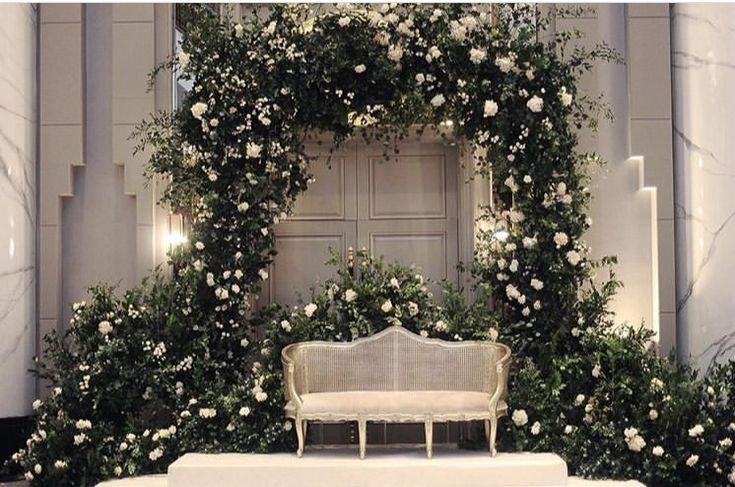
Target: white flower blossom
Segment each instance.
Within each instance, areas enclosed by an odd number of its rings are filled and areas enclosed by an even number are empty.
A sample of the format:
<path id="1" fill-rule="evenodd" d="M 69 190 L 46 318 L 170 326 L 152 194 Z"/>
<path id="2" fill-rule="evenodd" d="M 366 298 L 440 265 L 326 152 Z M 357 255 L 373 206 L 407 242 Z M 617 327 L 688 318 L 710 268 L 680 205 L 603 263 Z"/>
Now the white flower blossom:
<path id="1" fill-rule="evenodd" d="M 204 114 L 208 109 L 208 105 L 206 103 L 202 102 L 196 102 L 191 108 L 191 112 L 194 117 L 195 118 L 201 120 Z"/>
<path id="2" fill-rule="evenodd" d="M 652 450 L 652 455 L 656 456 L 657 457 L 661 457 L 663 456 L 665 452 L 662 446 L 654 446 Z"/>
<path id="3" fill-rule="evenodd" d="M 343 28 L 348 26 L 351 22 L 351 18 L 346 16 L 342 16 L 338 21 L 338 25 Z"/>
<path id="4" fill-rule="evenodd" d="M 184 68 L 190 63 L 191 57 L 189 53 L 182 51 L 178 54 L 178 59 L 179 65 L 183 68 Z"/>
<path id="5" fill-rule="evenodd" d="M 474 64 L 479 64 L 484 61 L 487 57 L 487 51 L 483 49 L 473 48 L 469 52 L 470 61 Z"/>
<path id="6" fill-rule="evenodd" d="M 571 104 L 573 100 L 573 95 L 567 92 L 567 91 L 566 87 L 562 87 L 559 92 L 559 97 L 562 104 L 564 107 L 571 105 Z"/>
<path id="7" fill-rule="evenodd" d="M 704 429 L 702 425 L 700 424 L 696 424 L 696 425 L 688 430 L 688 435 L 693 438 L 699 437 L 700 436 L 704 433 Z"/>
<path id="8" fill-rule="evenodd" d="M 404 53 L 403 48 L 397 45 L 392 45 L 388 47 L 387 56 L 391 61 L 398 62 L 402 59 Z"/>
<path id="9" fill-rule="evenodd" d="M 493 100 L 485 100 L 483 108 L 483 117 L 486 118 L 493 117 L 497 114 L 498 110 L 498 104 Z"/>
<path id="10" fill-rule="evenodd" d="M 317 305 L 313 303 L 308 303 L 304 308 L 304 312 L 307 317 L 311 317 L 317 309 Z"/>
<path id="11" fill-rule="evenodd" d="M 653 421 L 655 421 L 657 418 L 658 420 L 659 415 L 658 411 L 656 409 L 652 408 L 649 412 L 649 419 Z"/>
<path id="12" fill-rule="evenodd" d="M 698 463 L 699 459 L 699 455 L 693 454 L 688 457 L 686 461 L 686 465 L 689 467 L 693 467 Z"/>
<path id="13" fill-rule="evenodd" d="M 246 406 L 242 406 L 239 411 L 239 415 L 243 417 L 247 417 L 250 413 L 250 408 Z"/>
<path id="14" fill-rule="evenodd" d="M 540 434 L 541 426 L 540 422 L 536 421 L 532 426 L 530 431 L 533 436 Z"/>
<path id="15" fill-rule="evenodd" d="M 351 302 L 355 300 L 357 298 L 358 294 L 352 289 L 347 289 L 344 294 L 344 298 L 346 302 Z"/>
<path id="16" fill-rule="evenodd" d="M 532 278 L 530 282 L 531 287 L 537 290 L 539 290 L 543 289 L 544 285 L 544 284 L 541 280 L 534 278 Z"/>
<path id="17" fill-rule="evenodd" d="M 520 427 L 528 423 L 528 415 L 524 409 L 518 409 L 513 411 L 512 416 L 512 420 L 515 425 Z"/>
<path id="18" fill-rule="evenodd" d="M 385 313 L 387 313 L 391 311 L 393 307 L 392 303 L 390 299 L 387 299 L 381 306 L 381 310 Z"/>
<path id="19" fill-rule="evenodd" d="M 235 35 L 237 38 L 241 38 L 243 36 L 244 32 L 244 27 L 239 23 L 237 23 L 234 27 L 235 33 Z"/>
<path id="20" fill-rule="evenodd" d="M 581 256 L 578 251 L 572 250 L 571 250 L 566 253 L 566 258 L 569 263 L 573 266 L 576 266 L 581 260 Z"/>
<path id="21" fill-rule="evenodd" d="M 638 452 L 642 451 L 645 447 L 646 443 L 642 436 L 640 436 L 637 429 L 632 427 L 630 428 L 626 428 L 624 431 L 625 440 L 628 446 L 631 451 Z"/>
<path id="22" fill-rule="evenodd" d="M 102 320 L 98 325 L 98 331 L 103 335 L 107 335 L 113 331 L 113 327 L 111 323 L 106 320 Z"/>
<path id="23" fill-rule="evenodd" d="M 360 65 L 356 65 L 354 68 L 355 73 L 360 74 L 366 71 L 367 67 L 363 64 L 358 64 Z"/>
<path id="24" fill-rule="evenodd" d="M 526 105 L 532 112 L 537 113 L 543 110 L 544 103 L 543 99 L 535 95 L 529 99 Z"/>
<path id="25" fill-rule="evenodd" d="M 409 316 L 412 317 L 418 314 L 419 310 L 418 304 L 414 302 L 410 301 L 408 305 Z"/>
<path id="26" fill-rule="evenodd" d="M 162 457 L 163 455 L 163 450 L 159 447 L 157 447 L 148 454 L 149 458 L 151 461 L 155 461 Z"/>
<path id="27" fill-rule="evenodd" d="M 248 142 L 246 145 L 246 154 L 247 158 L 253 159 L 261 156 L 262 146 L 252 142 Z"/>
<path id="28" fill-rule="evenodd" d="M 557 247 L 561 247 L 565 245 L 569 242 L 569 239 L 566 233 L 562 232 L 556 232 L 553 239 Z"/>
<path id="29" fill-rule="evenodd" d="M 438 107 L 444 104 L 446 100 L 445 101 L 445 97 L 441 94 L 437 94 L 430 100 L 430 104 L 435 107 Z"/>

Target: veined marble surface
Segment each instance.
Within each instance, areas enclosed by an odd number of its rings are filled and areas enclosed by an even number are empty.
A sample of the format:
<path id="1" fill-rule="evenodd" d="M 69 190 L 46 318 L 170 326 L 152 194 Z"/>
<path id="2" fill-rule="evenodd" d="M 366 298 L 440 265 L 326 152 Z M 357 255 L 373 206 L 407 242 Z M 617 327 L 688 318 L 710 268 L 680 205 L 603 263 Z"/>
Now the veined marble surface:
<path id="1" fill-rule="evenodd" d="M 32 367 L 32 358 L 35 352 L 36 266 L 36 162 L 37 113 L 36 88 L 36 7 L 30 4 L 1 4 L 0 9 L 0 392 L 0 418 L 30 414 L 30 404 L 35 393 L 35 382 L 27 370 Z"/>
<path id="2" fill-rule="evenodd" d="M 672 73 L 674 80 L 674 114 L 675 196 L 678 335 L 680 356 L 690 359 L 704 369 L 713 361 L 734 357 L 735 351 L 735 99 L 732 92 L 735 85 L 735 4 L 688 4 L 674 4 L 672 14 Z"/>

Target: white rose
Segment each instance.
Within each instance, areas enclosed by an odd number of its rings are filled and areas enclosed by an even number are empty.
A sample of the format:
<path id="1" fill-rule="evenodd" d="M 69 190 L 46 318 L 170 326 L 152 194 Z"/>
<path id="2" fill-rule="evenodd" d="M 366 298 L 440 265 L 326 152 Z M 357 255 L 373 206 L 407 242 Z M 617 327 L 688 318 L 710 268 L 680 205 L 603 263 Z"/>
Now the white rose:
<path id="1" fill-rule="evenodd" d="M 381 306 L 381 310 L 386 313 L 390 312 L 392 310 L 393 306 L 391 301 L 390 300 L 386 300 Z"/>
<path id="2" fill-rule="evenodd" d="M 250 205 L 246 202 L 240 202 L 237 207 L 238 211 L 243 213 L 247 211 L 249 209 Z"/>
<path id="3" fill-rule="evenodd" d="M 182 51 L 178 55 L 178 61 L 181 67 L 184 68 L 190 63 L 191 58 L 190 54 Z"/>
<path id="4" fill-rule="evenodd" d="M 512 59 L 508 57 L 498 57 L 495 61 L 495 65 L 499 67 L 502 72 L 506 73 L 510 72 L 514 65 Z"/>
<path id="5" fill-rule="evenodd" d="M 719 445 L 724 449 L 727 449 L 731 447 L 733 442 L 731 438 L 727 437 L 719 441 Z"/>
<path id="6" fill-rule="evenodd" d="M 356 73 L 360 74 L 366 71 L 366 67 L 364 64 L 360 64 L 354 67 L 355 74 Z M 289 422 L 288 424 L 290 424 Z"/>
<path id="7" fill-rule="evenodd" d="M 484 109 L 483 114 L 484 118 L 492 117 L 496 115 L 498 111 L 498 104 L 493 100 L 486 100 L 484 103 Z"/>
<path id="8" fill-rule="evenodd" d="M 528 423 L 528 416 L 525 410 L 521 409 L 513 411 L 512 415 L 512 419 L 513 423 L 517 426 L 522 426 Z"/>
<path id="9" fill-rule="evenodd" d="M 282 320 L 280 323 L 281 328 L 285 331 L 289 333 L 292 329 L 292 327 L 289 321 L 285 320 Z"/>
<path id="10" fill-rule="evenodd" d="M 256 158 L 260 157 L 262 149 L 262 147 L 256 143 L 248 142 L 246 146 L 246 154 L 247 158 Z"/>
<path id="11" fill-rule="evenodd" d="M 409 317 L 410 316 L 412 317 L 418 314 L 419 310 L 417 303 L 410 301 L 408 304 Z"/>
<path id="12" fill-rule="evenodd" d="M 658 411 L 655 409 L 650 409 L 649 414 L 649 418 L 650 420 L 654 420 L 658 419 L 659 415 Z"/>
<path id="13" fill-rule="evenodd" d="M 541 429 L 541 425 L 540 422 L 536 421 L 532 426 L 530 431 L 532 435 L 537 435 L 539 434 Z"/>
<path id="14" fill-rule="evenodd" d="M 569 239 L 566 233 L 562 232 L 556 232 L 553 239 L 557 246 L 557 247 L 561 247 L 567 244 L 569 240 Z"/>
<path id="15" fill-rule="evenodd" d="M 198 250 L 203 250 L 205 247 L 204 243 L 200 241 L 197 241 L 195 244 L 195 248 Z"/>
<path id="16" fill-rule="evenodd" d="M 535 95 L 530 99 L 529 99 L 526 105 L 532 112 L 537 113 L 542 111 L 544 104 L 543 99 Z"/>
<path id="17" fill-rule="evenodd" d="M 691 455 L 686 461 L 686 465 L 690 467 L 694 467 L 698 462 L 699 460 L 699 456 L 697 455 Z"/>
<path id="18" fill-rule="evenodd" d="M 660 446 L 655 446 L 654 448 L 653 446 L 652 453 L 653 455 L 659 457 L 663 456 L 665 452 L 663 448 Z"/>
<path id="19" fill-rule="evenodd" d="M 541 280 L 534 278 L 532 278 L 530 283 L 531 287 L 537 290 L 539 290 L 543 289 L 544 285 L 544 284 Z"/>
<path id="20" fill-rule="evenodd" d="M 559 97 L 563 106 L 570 106 L 573 100 L 573 95 L 567 92 L 566 87 L 562 87 L 559 93 Z"/>
<path id="21" fill-rule="evenodd" d="M 599 378 L 601 374 L 601 368 L 599 364 L 596 364 L 593 368 L 591 373 L 594 378 Z"/>
<path id="22" fill-rule="evenodd" d="M 350 24 L 351 20 L 351 18 L 346 16 L 342 17 L 338 20 L 338 25 L 341 27 L 346 27 Z"/>
<path id="23" fill-rule="evenodd" d="M 34 468 L 34 472 L 37 474 L 41 474 L 42 472 L 42 466 L 40 464 L 36 464 Z"/>
<path id="24" fill-rule="evenodd" d="M 699 437 L 700 436 L 704 433 L 704 429 L 702 425 L 698 424 L 688 430 L 688 435 L 693 438 Z"/>
<path id="25" fill-rule="evenodd" d="M 566 425 L 564 430 L 564 434 L 571 434 L 573 431 L 573 427 L 570 425 Z"/>
<path id="26" fill-rule="evenodd" d="M 155 461 L 162 457 L 163 453 L 162 449 L 157 447 L 157 448 L 150 452 L 149 454 L 149 458 L 151 461 Z"/>
<path id="27" fill-rule="evenodd" d="M 449 328 L 443 320 L 437 320 L 434 326 L 436 331 L 441 332 L 445 331 Z"/>
<path id="28" fill-rule="evenodd" d="M 646 444 L 645 440 L 639 435 L 634 436 L 625 440 L 628 446 L 629 450 L 636 452 L 640 452 L 645 448 Z"/>
<path id="29" fill-rule="evenodd" d="M 266 280 L 270 277 L 269 276 L 268 272 L 264 269 L 260 269 L 258 272 L 259 276 L 262 280 Z"/>
<path id="30" fill-rule="evenodd" d="M 403 50 L 400 46 L 394 45 L 388 46 L 387 56 L 391 61 L 398 62 L 402 59 L 403 55 Z"/>
<path id="31" fill-rule="evenodd" d="M 98 330 L 102 335 L 106 335 L 113 331 L 113 327 L 112 325 L 109 321 L 106 320 L 102 321 L 98 324 Z"/>
<path id="32" fill-rule="evenodd" d="M 431 105 L 435 107 L 438 107 L 444 104 L 446 100 L 445 101 L 445 97 L 441 94 L 438 94 L 433 97 L 430 101 Z"/>
<path id="33" fill-rule="evenodd" d="M 317 305 L 313 303 L 308 303 L 304 308 L 304 312 L 307 317 L 311 317 L 313 314 L 317 309 Z"/>
<path id="34" fill-rule="evenodd" d="M 394 277 L 390 279 L 390 285 L 393 287 L 397 289 L 399 288 L 399 281 L 397 280 L 398 279 Z"/>
<path id="35" fill-rule="evenodd" d="M 499 333 L 497 329 L 491 327 L 488 332 L 489 337 L 491 341 L 495 341 L 498 339 Z"/>
<path id="36" fill-rule="evenodd" d="M 424 83 L 425 79 L 425 78 L 424 74 L 420 73 L 418 74 L 416 74 L 415 79 L 417 85 L 420 85 Z"/>
<path id="37" fill-rule="evenodd" d="M 256 393 L 255 396 L 256 401 L 260 402 L 264 402 L 267 398 L 267 393 L 263 392 L 264 391 L 260 391 Z"/>
<path id="38" fill-rule="evenodd" d="M 357 298 L 358 294 L 352 289 L 347 289 L 344 294 L 344 298 L 346 302 L 351 302 L 355 300 Z"/>
<path id="39" fill-rule="evenodd" d="M 38 410 L 43 404 L 43 402 L 41 400 L 37 399 L 33 401 L 32 406 L 33 410 Z"/>
<path id="40" fill-rule="evenodd" d="M 246 406 L 242 407 L 241 407 L 239 411 L 239 415 L 245 417 L 249 415 L 250 413 L 250 408 Z"/>
<path id="41" fill-rule="evenodd" d="M 207 110 L 209 106 L 205 103 L 201 102 L 196 102 L 191 108 L 191 112 L 194 117 L 201 120 L 203 115 Z"/>
<path id="42" fill-rule="evenodd" d="M 243 35 L 244 31 L 244 27 L 239 23 L 234 26 L 235 34 L 236 37 L 241 38 Z"/>
<path id="43" fill-rule="evenodd" d="M 566 258 L 569 263 L 573 266 L 576 266 L 581 260 L 581 256 L 578 252 L 574 250 L 571 250 L 566 253 Z"/>
<path id="44" fill-rule="evenodd" d="M 487 51 L 483 49 L 471 48 L 469 55 L 471 62 L 475 64 L 479 64 L 485 60 L 487 56 Z"/>
<path id="45" fill-rule="evenodd" d="M 578 406 L 582 404 L 585 400 L 585 396 L 582 394 L 578 394 L 576 397 L 574 402 L 575 406 Z"/>

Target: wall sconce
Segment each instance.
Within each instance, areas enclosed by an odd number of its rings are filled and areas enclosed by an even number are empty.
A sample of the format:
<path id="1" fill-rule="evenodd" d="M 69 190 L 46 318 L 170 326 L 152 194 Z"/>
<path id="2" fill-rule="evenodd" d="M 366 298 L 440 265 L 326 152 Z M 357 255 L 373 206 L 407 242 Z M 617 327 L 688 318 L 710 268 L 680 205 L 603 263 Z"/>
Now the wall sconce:
<path id="1" fill-rule="evenodd" d="M 184 228 L 184 220 L 182 214 L 169 213 L 168 218 L 168 231 L 166 241 L 169 253 L 173 252 L 178 249 L 186 243 L 187 239 Z"/>

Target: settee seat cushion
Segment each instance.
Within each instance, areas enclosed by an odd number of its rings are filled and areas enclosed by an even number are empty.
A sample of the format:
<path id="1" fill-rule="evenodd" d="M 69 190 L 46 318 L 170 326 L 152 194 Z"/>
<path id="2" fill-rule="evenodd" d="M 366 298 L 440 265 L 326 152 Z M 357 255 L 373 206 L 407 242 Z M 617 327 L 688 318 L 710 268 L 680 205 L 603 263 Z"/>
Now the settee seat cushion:
<path id="1" fill-rule="evenodd" d="M 306 417 L 335 415 L 334 416 L 413 416 L 484 416 L 490 413 L 490 394 L 472 391 L 346 391 L 336 392 L 307 393 L 301 396 L 303 404 L 301 410 L 302 415 Z M 508 406 L 500 400 L 496 408 L 499 415 L 504 414 Z M 287 406 L 287 411 L 292 408 Z"/>

